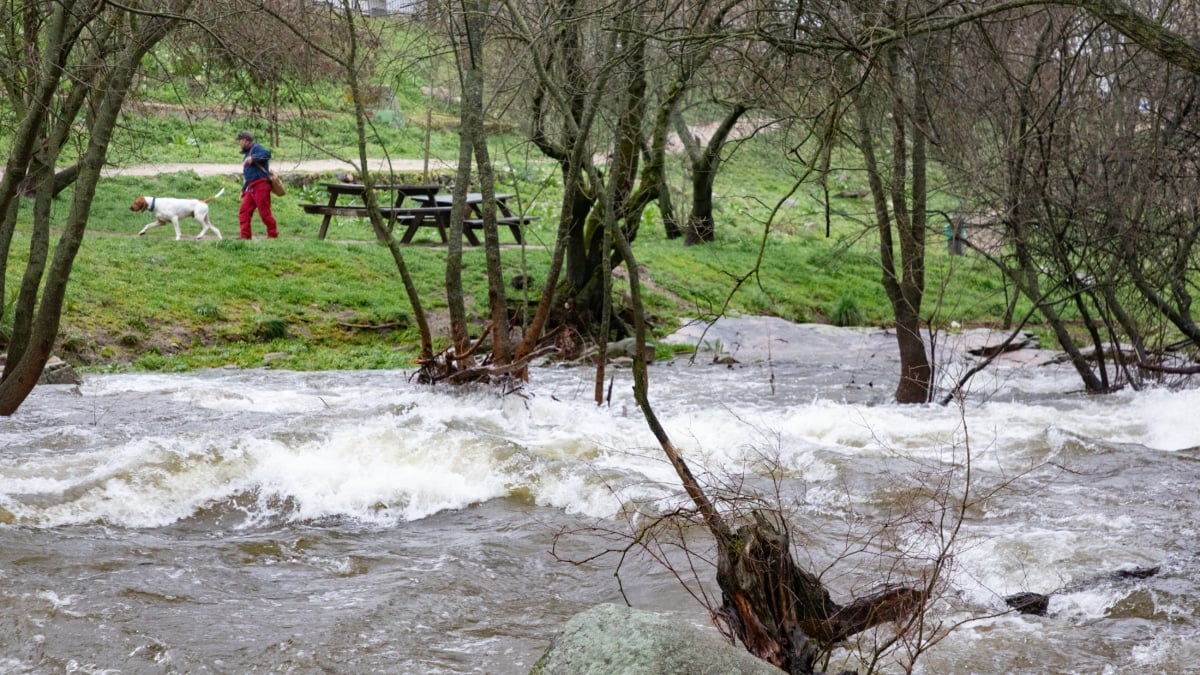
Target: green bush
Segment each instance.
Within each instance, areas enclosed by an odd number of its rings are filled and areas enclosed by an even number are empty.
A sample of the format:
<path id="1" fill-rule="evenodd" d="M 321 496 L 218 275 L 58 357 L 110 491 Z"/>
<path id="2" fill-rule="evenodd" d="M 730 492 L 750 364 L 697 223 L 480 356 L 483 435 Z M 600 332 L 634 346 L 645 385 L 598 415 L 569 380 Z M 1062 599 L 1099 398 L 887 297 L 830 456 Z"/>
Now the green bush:
<path id="1" fill-rule="evenodd" d="M 288 324 L 284 319 L 274 316 L 260 316 L 255 317 L 253 334 L 259 339 L 263 341 L 269 341 L 287 338 L 288 332 Z"/>
<path id="2" fill-rule="evenodd" d="M 841 327 L 862 326 L 865 322 L 865 317 L 854 298 L 849 296 L 842 296 L 834 304 L 829 314 L 829 322 L 833 325 Z"/>

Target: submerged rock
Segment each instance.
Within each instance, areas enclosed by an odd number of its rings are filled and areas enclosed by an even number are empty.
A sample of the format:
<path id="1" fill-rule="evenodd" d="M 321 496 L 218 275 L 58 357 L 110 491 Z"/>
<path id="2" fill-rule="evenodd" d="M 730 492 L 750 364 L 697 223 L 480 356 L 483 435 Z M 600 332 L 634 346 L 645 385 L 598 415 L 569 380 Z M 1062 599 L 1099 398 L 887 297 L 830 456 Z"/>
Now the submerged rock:
<path id="1" fill-rule="evenodd" d="M 1007 605 L 1021 613 L 1039 616 L 1046 616 L 1050 597 L 1049 595 L 1035 592 L 1022 592 L 1005 597 L 1005 601 Z"/>
<path id="2" fill-rule="evenodd" d="M 63 384 L 78 385 L 82 384 L 82 379 L 71 365 L 56 356 L 51 356 L 43 368 L 38 380 L 37 385 L 56 385 Z M 7 354 L 0 352 L 0 369 L 6 365 Z"/>

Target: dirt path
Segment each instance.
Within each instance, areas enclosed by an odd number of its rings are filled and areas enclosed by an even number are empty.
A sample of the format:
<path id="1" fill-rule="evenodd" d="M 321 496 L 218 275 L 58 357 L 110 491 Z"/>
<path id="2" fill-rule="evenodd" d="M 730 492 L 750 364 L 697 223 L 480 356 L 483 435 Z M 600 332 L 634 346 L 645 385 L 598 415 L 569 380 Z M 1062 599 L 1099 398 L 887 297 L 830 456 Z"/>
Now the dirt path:
<path id="1" fill-rule="evenodd" d="M 241 163 L 163 163 L 139 165 L 119 168 L 109 167 L 103 170 L 104 177 L 139 176 L 150 176 L 191 171 L 202 177 L 241 174 Z M 311 160 L 288 160 L 284 158 L 272 159 L 272 168 L 281 173 L 323 173 L 356 170 L 356 166 L 344 161 L 333 159 Z M 426 168 L 425 159 L 400 159 L 370 159 L 370 169 L 377 172 L 397 171 L 408 172 L 423 171 L 427 168 L 431 171 L 455 171 L 456 163 L 431 157 Z M 698 143 L 707 143 L 718 126 L 714 124 L 692 127 Z M 748 135 L 762 124 L 754 120 L 744 120 L 731 136 L 736 138 Z M 682 146 L 677 137 L 672 134 L 667 152 L 676 153 L 682 152 Z M 0 166 L 0 176 L 3 176 L 3 166 Z M 597 157 L 598 161 L 604 161 L 604 157 Z"/>
<path id="2" fill-rule="evenodd" d="M 153 176 L 166 173 L 177 173 L 190 170 L 201 176 L 213 176 L 231 174 L 240 174 L 242 169 L 239 163 L 220 164 L 198 163 L 170 163 L 168 164 L 151 164 L 120 168 L 106 168 L 103 173 L 106 177 L 133 176 Z M 354 170 L 355 166 L 339 160 L 319 160 L 291 161 L 284 159 L 272 160 L 272 169 L 282 173 L 319 173 Z M 381 159 L 374 159 L 369 161 L 371 170 L 385 173 L 388 169 L 406 172 L 425 170 L 425 161 L 420 159 L 393 159 L 389 161 Z M 429 169 L 439 171 L 454 170 L 453 164 L 432 158 L 429 162 Z"/>

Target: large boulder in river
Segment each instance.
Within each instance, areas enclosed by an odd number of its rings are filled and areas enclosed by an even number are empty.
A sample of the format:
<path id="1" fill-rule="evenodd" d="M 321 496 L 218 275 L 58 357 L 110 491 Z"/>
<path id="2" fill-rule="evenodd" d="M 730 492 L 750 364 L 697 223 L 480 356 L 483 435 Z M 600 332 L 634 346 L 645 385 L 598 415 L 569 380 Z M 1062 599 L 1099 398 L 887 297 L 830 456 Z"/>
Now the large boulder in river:
<path id="1" fill-rule="evenodd" d="M 699 675 L 780 675 L 783 671 L 751 655 L 742 648 L 730 644 L 715 633 L 665 616 L 613 604 L 602 604 L 580 613 L 571 618 L 553 640 L 546 652 L 531 671 L 531 675 L 660 675 L 664 673 L 685 673 Z"/>

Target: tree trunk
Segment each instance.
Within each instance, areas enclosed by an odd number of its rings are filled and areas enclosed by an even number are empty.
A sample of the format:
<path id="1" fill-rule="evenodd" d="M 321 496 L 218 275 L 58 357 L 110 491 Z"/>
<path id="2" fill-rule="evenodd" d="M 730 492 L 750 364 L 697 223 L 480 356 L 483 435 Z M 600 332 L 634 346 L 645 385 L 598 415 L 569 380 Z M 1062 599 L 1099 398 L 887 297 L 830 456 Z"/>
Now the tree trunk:
<path id="1" fill-rule="evenodd" d="M 484 40 L 486 24 L 491 14 L 488 0 L 471 0 L 463 5 L 468 9 L 464 23 L 467 41 L 467 54 L 459 53 L 459 68 L 464 78 L 462 114 L 464 128 L 470 127 L 469 137 L 474 151 L 480 191 L 483 199 L 481 206 L 488 285 L 492 351 L 492 364 L 503 367 L 512 363 L 512 349 L 509 336 L 510 327 L 496 216 L 495 177 L 487 144 L 488 139 L 484 123 Z M 514 374 L 524 377 L 523 369 Z"/>
<path id="2" fill-rule="evenodd" d="M 692 208 L 687 221 L 685 245 L 712 242 L 715 237 L 715 221 L 713 213 L 713 189 L 721 161 L 721 154 L 728 139 L 737 123 L 749 109 L 739 103 L 730 109 L 702 151 L 692 158 Z"/>
<path id="3" fill-rule="evenodd" d="M 409 271 L 401 249 L 392 232 L 384 227 L 375 192 L 367 189 L 364 199 L 374 231 L 378 239 L 386 244 L 400 276 L 417 325 L 420 344 L 419 362 L 428 363 L 433 360 L 432 334 L 416 282 Z M 340 59 L 333 59 L 335 55 L 330 53 L 325 55 L 338 62 L 345 72 L 355 113 L 355 125 L 361 174 L 364 185 L 374 185 L 368 157 L 366 120 L 367 116 L 359 75 L 361 64 L 357 26 L 354 13 L 345 11 L 344 16 L 346 32 L 346 54 Z"/>
<path id="4" fill-rule="evenodd" d="M 922 403 L 930 401 L 932 380 L 929 361 L 921 331 L 920 308 L 924 291 L 924 229 L 925 223 L 924 196 L 924 139 L 919 128 L 913 142 L 913 212 L 909 212 L 906 185 L 908 159 L 906 103 L 898 91 L 894 93 L 889 119 L 893 136 L 890 186 L 885 184 L 883 170 L 875 155 L 875 136 L 866 101 L 861 98 L 855 102 L 859 147 L 870 187 L 879 237 L 882 284 L 893 310 L 900 361 L 900 372 L 895 394 L 898 403 Z M 899 64 L 896 49 L 889 49 L 888 65 L 893 81 L 898 81 Z M 901 254 L 897 260 L 897 243 Z"/>

